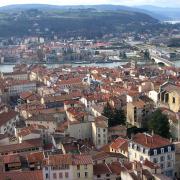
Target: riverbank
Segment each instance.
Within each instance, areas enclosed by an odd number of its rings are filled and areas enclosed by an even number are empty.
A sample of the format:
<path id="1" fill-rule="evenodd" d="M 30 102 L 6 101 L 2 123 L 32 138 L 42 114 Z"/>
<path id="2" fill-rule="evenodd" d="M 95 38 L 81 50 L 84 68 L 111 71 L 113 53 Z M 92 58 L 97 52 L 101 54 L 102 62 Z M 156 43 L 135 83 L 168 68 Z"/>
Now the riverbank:
<path id="1" fill-rule="evenodd" d="M 127 62 L 123 61 L 122 61 L 120 62 L 104 63 L 94 63 L 86 64 L 88 63 L 83 64 L 79 64 L 69 63 L 66 62 L 65 64 L 72 65 L 73 67 L 82 66 L 89 66 L 93 67 L 91 66 L 103 67 L 107 67 L 111 68 L 120 66 L 125 64 L 129 62 L 125 61 Z M 12 72 L 13 70 L 13 66 L 14 68 L 15 64 L 0 64 L 0 72 Z M 48 63 L 44 64 L 45 63 L 39 63 L 42 64 L 46 65 L 49 68 L 55 68 L 63 65 L 63 63 L 56 64 L 52 63 Z M 180 67 L 180 61 L 174 61 L 176 67 Z M 144 62 L 139 62 L 139 64 L 141 64 Z"/>

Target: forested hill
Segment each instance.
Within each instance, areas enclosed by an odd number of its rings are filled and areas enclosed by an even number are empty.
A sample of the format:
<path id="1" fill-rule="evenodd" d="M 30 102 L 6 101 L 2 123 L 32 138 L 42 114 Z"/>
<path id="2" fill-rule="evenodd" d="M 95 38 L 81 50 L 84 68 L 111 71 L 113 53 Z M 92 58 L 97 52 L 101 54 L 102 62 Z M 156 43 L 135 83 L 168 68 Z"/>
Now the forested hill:
<path id="1" fill-rule="evenodd" d="M 134 12 L 130 11 L 123 10 L 115 11 L 99 11 L 91 8 L 85 9 L 59 9 L 50 7 L 50 9 L 46 8 L 47 9 L 38 8 L 40 9 L 22 9 L 14 8 L 11 10 L 0 11 L 0 37 L 15 36 L 37 35 L 38 34 L 43 35 L 58 34 L 64 37 L 75 36 L 85 36 L 91 38 L 97 36 L 101 36 L 105 34 L 113 33 L 117 32 L 134 31 L 139 31 L 146 26 L 147 26 L 159 23 L 157 20 L 143 13 Z"/>

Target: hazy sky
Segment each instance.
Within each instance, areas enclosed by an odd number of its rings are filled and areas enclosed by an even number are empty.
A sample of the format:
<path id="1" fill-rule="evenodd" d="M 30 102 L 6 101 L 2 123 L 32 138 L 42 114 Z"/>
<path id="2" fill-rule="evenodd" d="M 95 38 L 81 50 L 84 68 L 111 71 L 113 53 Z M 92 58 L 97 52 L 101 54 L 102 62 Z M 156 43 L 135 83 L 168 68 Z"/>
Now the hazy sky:
<path id="1" fill-rule="evenodd" d="M 64 5 L 79 5 L 96 4 L 115 4 L 132 6 L 137 5 L 153 5 L 167 7 L 180 7 L 180 0 L 0 0 L 0 6 L 2 6 L 12 4 L 32 4 L 36 3 L 45 4 Z"/>

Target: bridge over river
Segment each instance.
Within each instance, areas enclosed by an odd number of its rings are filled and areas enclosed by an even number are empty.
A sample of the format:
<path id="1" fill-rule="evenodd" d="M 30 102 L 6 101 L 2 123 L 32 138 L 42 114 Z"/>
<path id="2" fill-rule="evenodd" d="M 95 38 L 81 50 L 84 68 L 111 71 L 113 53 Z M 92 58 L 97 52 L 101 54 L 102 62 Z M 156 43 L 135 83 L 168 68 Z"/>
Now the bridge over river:
<path id="1" fill-rule="evenodd" d="M 153 54 L 150 54 L 151 59 L 155 61 L 155 62 L 159 64 L 160 63 L 162 63 L 167 66 L 175 66 L 175 63 L 170 61 L 171 60 L 168 60 L 166 59 Z"/>

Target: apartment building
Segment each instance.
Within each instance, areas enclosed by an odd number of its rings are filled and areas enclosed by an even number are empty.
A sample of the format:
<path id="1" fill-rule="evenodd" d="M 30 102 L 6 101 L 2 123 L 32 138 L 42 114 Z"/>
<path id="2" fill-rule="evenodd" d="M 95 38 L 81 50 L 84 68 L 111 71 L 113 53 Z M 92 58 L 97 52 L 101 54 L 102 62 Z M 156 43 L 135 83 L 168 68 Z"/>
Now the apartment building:
<path id="1" fill-rule="evenodd" d="M 128 149 L 129 151 L 129 157 L 130 161 L 141 161 L 141 162 L 145 160 L 152 161 L 150 162 L 156 163 L 161 167 L 162 173 L 163 173 L 167 176 L 173 177 L 174 176 L 175 162 L 175 146 L 167 139 L 160 137 L 162 136 L 156 135 L 152 135 L 144 133 L 137 133 L 130 142 L 129 145 Z"/>
<path id="2" fill-rule="evenodd" d="M 49 180 L 85 180 L 83 179 L 92 180 L 93 178 L 93 164 L 91 156 L 87 155 L 82 155 L 61 154 L 57 155 L 51 155 L 47 157 L 46 163 L 43 168 L 43 175 L 44 179 Z"/>

